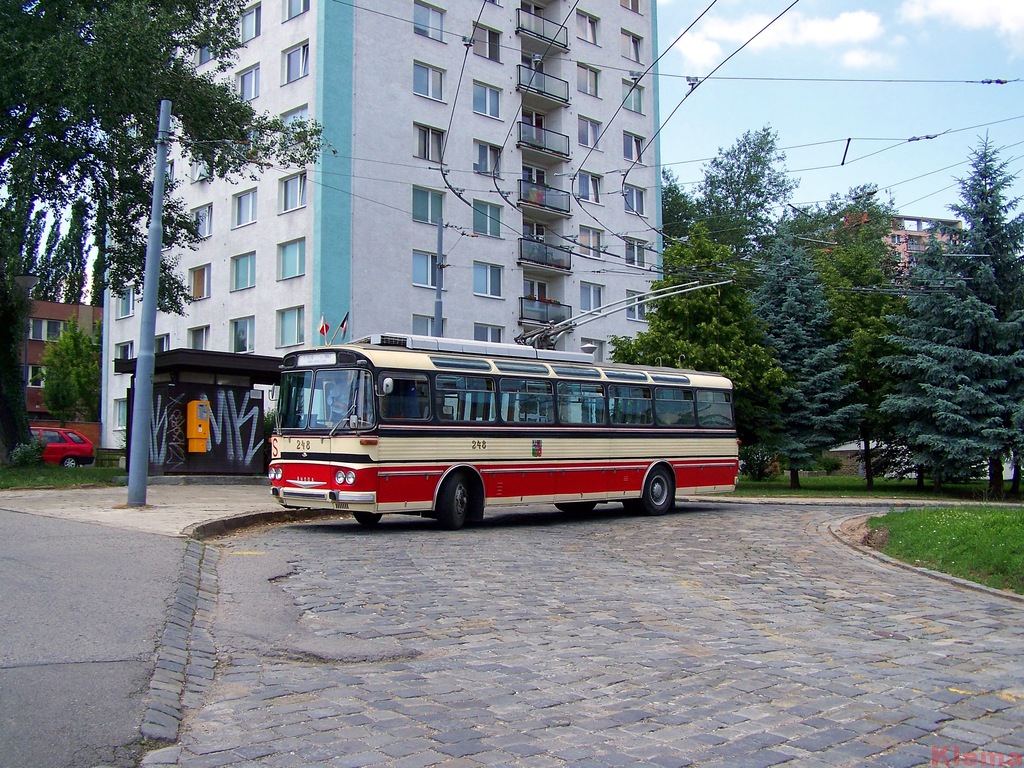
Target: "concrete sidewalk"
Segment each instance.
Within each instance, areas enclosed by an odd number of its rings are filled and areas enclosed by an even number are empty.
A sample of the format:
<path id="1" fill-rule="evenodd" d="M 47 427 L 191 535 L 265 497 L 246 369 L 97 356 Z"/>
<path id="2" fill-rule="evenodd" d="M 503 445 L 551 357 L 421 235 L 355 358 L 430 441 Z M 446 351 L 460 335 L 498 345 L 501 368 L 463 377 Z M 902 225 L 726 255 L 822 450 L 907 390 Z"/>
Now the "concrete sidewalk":
<path id="1" fill-rule="evenodd" d="M 129 508 L 127 487 L 10 490 L 0 491 L 0 510 L 78 521 L 167 536 L 203 538 L 220 534 L 250 524 L 317 517 L 331 517 L 332 512 L 286 510 L 271 498 L 269 480 L 243 484 L 223 484 L 212 480 L 204 483 L 172 484 L 159 483 L 148 486 L 146 496 L 147 506 Z"/>

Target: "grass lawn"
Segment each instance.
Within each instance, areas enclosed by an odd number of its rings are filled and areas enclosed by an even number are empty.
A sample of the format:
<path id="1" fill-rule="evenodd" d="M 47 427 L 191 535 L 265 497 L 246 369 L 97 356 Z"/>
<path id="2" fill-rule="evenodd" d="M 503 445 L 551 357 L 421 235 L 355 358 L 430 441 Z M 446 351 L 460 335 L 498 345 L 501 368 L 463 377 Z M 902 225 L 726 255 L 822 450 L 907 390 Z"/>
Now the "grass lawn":
<path id="1" fill-rule="evenodd" d="M 884 478 L 875 478 L 873 490 L 867 491 L 864 479 L 856 476 L 844 475 L 800 476 L 801 489 L 797 491 L 791 490 L 789 477 L 788 473 L 772 480 L 757 482 L 742 475 L 735 496 L 817 496 L 867 498 L 943 499 L 952 500 L 985 500 L 987 496 L 987 483 L 983 480 L 967 483 L 945 485 L 942 494 L 935 494 L 929 481 L 921 491 L 917 489 L 915 480 L 888 480 Z"/>
<path id="2" fill-rule="evenodd" d="M 73 487 L 115 485 L 115 478 L 126 476 L 125 470 L 117 467 L 80 467 L 71 469 L 52 465 L 43 465 L 35 467 L 0 467 L 0 489 L 43 488 L 69 488 Z"/>
<path id="3" fill-rule="evenodd" d="M 909 563 L 929 568 L 993 587 L 1013 590 L 1024 595 L 1024 512 L 1018 507 L 998 507 L 970 506 L 966 507 L 936 507 L 895 512 L 868 520 L 872 529 L 888 529 L 888 539 L 882 549 L 885 554 Z"/>

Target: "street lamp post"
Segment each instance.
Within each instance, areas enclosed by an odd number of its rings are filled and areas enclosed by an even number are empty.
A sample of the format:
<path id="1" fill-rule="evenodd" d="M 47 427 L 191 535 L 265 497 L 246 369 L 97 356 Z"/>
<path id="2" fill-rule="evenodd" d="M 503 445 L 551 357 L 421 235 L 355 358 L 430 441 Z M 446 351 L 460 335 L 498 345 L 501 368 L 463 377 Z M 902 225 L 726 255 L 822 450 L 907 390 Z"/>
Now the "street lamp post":
<path id="1" fill-rule="evenodd" d="M 17 285 L 24 290 L 30 306 L 31 306 L 31 291 L 39 281 L 38 276 L 27 272 L 26 274 L 16 275 L 14 279 Z M 30 380 L 28 361 L 28 343 L 31 336 L 31 326 L 30 324 L 23 343 L 23 363 L 24 367 L 23 386 L 25 398 L 26 410 L 28 404 L 27 391 Z M 28 322 L 31 324 L 31 317 Z"/>

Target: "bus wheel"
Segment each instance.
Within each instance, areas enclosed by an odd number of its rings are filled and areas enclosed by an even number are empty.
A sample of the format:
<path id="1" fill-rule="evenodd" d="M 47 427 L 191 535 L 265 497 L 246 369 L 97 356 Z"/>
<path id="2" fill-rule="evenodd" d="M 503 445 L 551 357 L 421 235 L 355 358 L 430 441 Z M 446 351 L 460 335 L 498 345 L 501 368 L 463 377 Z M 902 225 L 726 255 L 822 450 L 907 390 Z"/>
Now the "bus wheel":
<path id="1" fill-rule="evenodd" d="M 377 525 L 382 517 L 382 515 L 378 513 L 362 512 L 354 512 L 353 515 L 355 519 L 361 526 L 370 527 Z"/>
<path id="2" fill-rule="evenodd" d="M 661 466 L 653 469 L 648 476 L 645 483 L 642 496 L 632 508 L 650 516 L 656 516 L 666 514 L 673 507 L 675 491 L 673 477 L 667 468 Z"/>
<path id="3" fill-rule="evenodd" d="M 594 510 L 596 506 L 597 502 L 588 502 L 582 501 L 580 502 L 569 502 L 555 503 L 555 507 L 561 511 L 571 513 L 585 514 Z"/>
<path id="4" fill-rule="evenodd" d="M 446 480 L 439 494 L 436 512 L 438 521 L 442 529 L 454 531 L 463 527 L 470 513 L 470 508 L 474 501 L 474 491 L 465 473 L 458 473 Z"/>

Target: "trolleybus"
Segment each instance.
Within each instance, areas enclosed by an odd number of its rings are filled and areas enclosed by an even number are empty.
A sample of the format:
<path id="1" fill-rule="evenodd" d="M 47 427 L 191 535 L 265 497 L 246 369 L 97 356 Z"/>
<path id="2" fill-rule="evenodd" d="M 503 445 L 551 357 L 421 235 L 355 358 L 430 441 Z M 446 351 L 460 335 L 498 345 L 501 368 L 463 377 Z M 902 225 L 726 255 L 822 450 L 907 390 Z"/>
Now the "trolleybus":
<path id="1" fill-rule="evenodd" d="M 591 511 L 598 503 L 617 502 L 638 513 L 658 515 L 669 511 L 679 496 L 734 491 L 739 468 L 731 382 L 719 374 L 594 362 L 591 354 L 541 350 L 532 347 L 400 334 L 382 334 L 343 344 L 290 353 L 284 358 L 269 471 L 273 495 L 283 507 L 323 509 L 351 513 L 360 524 L 371 526 L 389 512 L 435 518 L 443 529 L 455 530 L 482 517 L 488 505 L 549 503 L 566 511 Z"/>

